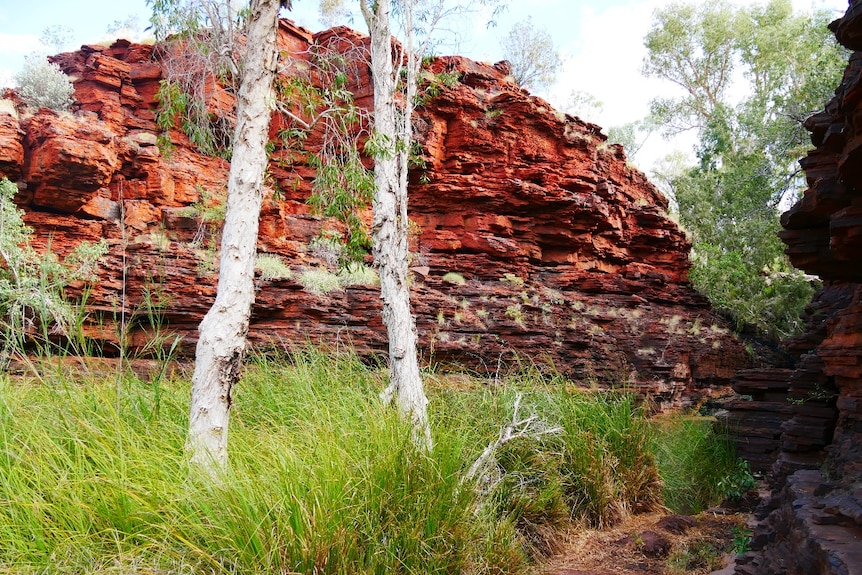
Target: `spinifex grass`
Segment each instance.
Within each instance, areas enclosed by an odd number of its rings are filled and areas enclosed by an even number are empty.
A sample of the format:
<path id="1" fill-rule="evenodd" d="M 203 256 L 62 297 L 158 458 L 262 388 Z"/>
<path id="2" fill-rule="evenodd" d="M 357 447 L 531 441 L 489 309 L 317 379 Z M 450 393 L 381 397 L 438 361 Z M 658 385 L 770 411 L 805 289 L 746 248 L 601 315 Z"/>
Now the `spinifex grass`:
<path id="1" fill-rule="evenodd" d="M 231 430 L 231 469 L 219 484 L 204 483 L 188 473 L 183 452 L 188 392 L 187 382 L 167 382 L 158 387 L 131 378 L 118 387 L 115 382 L 1 383 L 0 396 L 0 571 L 53 573 L 110 572 L 117 570 L 224 573 L 407 573 L 516 572 L 525 565 L 513 532 L 475 515 L 472 490 L 461 484 L 463 444 L 440 431 L 433 454 L 422 454 L 412 445 L 409 429 L 377 398 L 378 375 L 355 360 L 307 352 L 294 355 L 293 365 L 260 363 L 250 368 L 237 390 Z"/>
<path id="2" fill-rule="evenodd" d="M 632 512 L 651 510 L 661 505 L 661 485 L 652 454 L 648 451 L 650 429 L 644 414 L 632 397 L 624 394 L 592 392 L 573 388 L 570 382 L 559 376 L 548 377 L 529 372 L 508 380 L 499 390 L 446 393 L 432 399 L 432 406 L 445 406 L 446 428 L 461 429 L 462 436 L 471 437 L 470 445 L 484 445 L 510 417 L 516 394 L 522 394 L 522 415 L 536 414 L 545 430 L 558 429 L 555 433 L 522 438 L 504 445 L 496 455 L 496 482 L 487 494 L 494 517 L 513 523 L 525 546 L 534 556 L 554 552 L 560 530 L 575 522 L 595 526 L 610 525 Z"/>
<path id="3" fill-rule="evenodd" d="M 739 497 L 755 485 L 746 462 L 737 458 L 733 444 L 716 432 L 713 421 L 707 418 L 681 415 L 657 418 L 653 423 L 652 445 L 664 484 L 664 503 L 672 510 L 679 513 L 696 513 L 727 498 Z"/>
<path id="4" fill-rule="evenodd" d="M 646 445 L 649 427 L 630 397 L 575 392 L 565 380 L 523 376 L 499 386 L 476 383 L 465 389 L 429 386 L 435 450 L 425 455 L 414 447 L 408 427 L 377 398 L 386 375 L 348 355 L 326 355 L 311 349 L 292 354 L 290 361 L 253 361 L 235 392 L 230 434 L 230 470 L 218 484 L 196 478 L 187 467 L 183 446 L 187 423 L 188 381 L 146 383 L 130 377 L 121 382 L 71 381 L 58 374 L 36 383 L 0 381 L 0 571 L 19 573 L 326 573 L 517 573 L 526 569 L 527 555 L 551 552 L 558 530 L 578 521 L 604 525 L 627 512 L 658 504 L 656 469 Z M 484 489 L 464 480 L 465 472 L 509 420 L 517 392 L 523 393 L 524 414 L 535 413 L 553 433 L 518 438 L 499 449 Z"/>

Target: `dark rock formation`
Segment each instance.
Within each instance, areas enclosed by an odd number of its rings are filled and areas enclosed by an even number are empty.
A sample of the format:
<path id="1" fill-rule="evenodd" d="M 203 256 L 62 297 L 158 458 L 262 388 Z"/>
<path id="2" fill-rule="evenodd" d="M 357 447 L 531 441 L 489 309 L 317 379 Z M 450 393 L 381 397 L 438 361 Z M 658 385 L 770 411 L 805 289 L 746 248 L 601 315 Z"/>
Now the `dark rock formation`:
<path id="1" fill-rule="evenodd" d="M 783 425 L 793 416 L 793 405 L 786 400 L 792 369 L 766 369 L 742 370 L 735 377 L 731 388 L 743 397 L 724 402 L 729 414 L 724 419 L 736 444 L 738 455 L 748 461 L 753 471 L 765 472 L 770 470 L 780 451 Z"/>
<path id="2" fill-rule="evenodd" d="M 767 413 L 759 436 L 768 436 L 768 451 L 756 462 L 761 468 L 772 454 L 775 491 L 760 511 L 761 522 L 752 541 L 753 551 L 738 559 L 736 574 L 862 574 L 862 284 L 862 72 L 862 52 L 852 54 L 841 84 L 824 111 L 805 122 L 816 148 L 802 162 L 809 186 L 801 200 L 782 217 L 782 236 L 793 264 L 824 279 L 824 285 L 808 309 L 808 333 L 789 342 L 789 349 L 799 359 L 794 370 L 759 374 L 755 381 L 745 372 L 738 377 L 736 389 L 753 397 L 747 407 L 730 415 L 735 421 L 747 423 L 747 413 Z M 862 1 L 854 0 L 845 16 L 831 25 L 839 41 L 853 50 L 862 49 Z M 738 440 L 744 447 L 745 429 Z"/>
<path id="3" fill-rule="evenodd" d="M 528 358 L 555 366 L 571 376 L 631 387 L 652 394 L 659 405 L 692 404 L 706 395 L 726 391 L 734 372 L 751 363 L 745 350 L 687 281 L 689 242 L 665 213 L 667 201 L 639 172 L 628 165 L 622 147 L 608 144 L 599 127 L 560 113 L 507 80 L 504 65 L 489 66 L 454 56 L 434 60 L 428 74 L 459 73 L 459 81 L 422 106 L 415 124 L 424 164 L 411 174 L 410 206 L 414 224 L 413 301 L 425 360 L 491 372 Z M 109 354 L 117 345 L 116 322 L 122 309 L 132 317 L 130 345 L 142 348 L 152 334 L 143 321 L 145 292 L 163 305 L 164 328 L 183 337 L 183 351 L 193 350 L 197 325 L 214 297 L 218 225 L 204 215 L 224 198 L 227 162 L 195 153 L 184 133 L 170 131 L 174 150 L 166 157 L 156 145 L 155 98 L 162 72 L 151 47 L 120 41 L 109 47 L 89 46 L 53 58 L 75 80 L 75 115 L 42 111 L 17 117 L 0 112 L 0 172 L 20 182 L 19 202 L 40 243 L 63 253 L 84 240 L 108 239 L 112 248 L 98 282 L 85 301 L 94 321 L 87 329 Z M 301 277 L 304 271 L 332 269 L 326 245 L 315 241 L 322 229 L 337 229 L 336 225 L 312 214 L 307 203 L 315 170 L 275 136 L 289 121 L 277 115 L 272 123 L 273 151 L 259 237 L 259 252 L 280 257 L 292 268 L 291 278 L 260 279 L 249 338 L 257 345 L 292 346 L 309 340 L 352 345 L 364 354 L 385 350 L 376 286 L 352 285 L 324 294 L 315 293 Z M 313 43 L 328 43 L 352 59 L 368 39 L 343 27 L 314 35 L 283 20 L 279 37 L 280 49 L 301 64 Z M 358 105 L 369 107 L 372 93 L 366 65 L 356 65 L 351 83 Z M 213 90 L 212 113 L 230 122 L 231 93 Z M 311 133 L 304 143 L 307 152 L 320 145 L 320 133 Z"/>

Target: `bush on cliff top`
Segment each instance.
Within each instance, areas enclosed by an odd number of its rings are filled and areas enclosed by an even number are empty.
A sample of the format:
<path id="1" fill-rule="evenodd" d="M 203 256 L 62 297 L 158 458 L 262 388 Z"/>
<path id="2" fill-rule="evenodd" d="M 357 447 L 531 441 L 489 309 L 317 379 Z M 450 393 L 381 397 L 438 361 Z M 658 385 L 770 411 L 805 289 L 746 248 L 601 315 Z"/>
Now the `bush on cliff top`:
<path id="1" fill-rule="evenodd" d="M 31 56 L 26 59 L 23 69 L 15 75 L 15 80 L 18 85 L 17 92 L 27 107 L 35 109 L 46 107 L 58 111 L 68 111 L 73 103 L 74 88 L 69 78 L 63 72 L 57 64 L 47 62 L 43 57 Z"/>

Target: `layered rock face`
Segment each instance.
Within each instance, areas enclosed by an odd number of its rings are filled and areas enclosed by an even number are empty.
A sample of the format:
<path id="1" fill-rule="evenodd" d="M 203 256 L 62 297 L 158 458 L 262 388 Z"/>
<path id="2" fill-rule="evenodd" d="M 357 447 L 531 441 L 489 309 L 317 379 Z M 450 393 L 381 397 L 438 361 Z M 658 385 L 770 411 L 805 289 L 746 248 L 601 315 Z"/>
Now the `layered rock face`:
<path id="1" fill-rule="evenodd" d="M 782 216 L 782 236 L 794 265 L 824 279 L 824 287 L 809 307 L 808 332 L 790 342 L 789 348 L 798 358 L 796 369 L 779 372 L 745 372 L 735 385 L 754 397 L 746 412 L 770 413 L 775 494 L 761 511 L 762 520 L 755 532 L 752 551 L 738 562 L 737 574 L 841 574 L 862 573 L 862 284 L 862 109 L 862 1 L 854 0 L 844 17 L 831 25 L 840 43 L 854 51 L 841 84 L 824 111 L 810 118 L 806 124 L 816 148 L 802 161 L 809 187 L 800 201 Z M 747 419 L 744 412 L 735 413 L 738 422 Z"/>
<path id="2" fill-rule="evenodd" d="M 692 403 L 728 385 L 733 374 L 751 362 L 743 347 L 687 282 L 689 242 L 665 213 L 667 201 L 639 172 L 628 165 L 622 147 L 608 145 L 599 127 L 558 112 L 509 81 L 505 62 L 491 67 L 454 56 L 432 61 L 427 75 L 457 74 L 458 82 L 443 88 L 420 109 L 415 123 L 422 161 L 411 173 L 413 303 L 425 361 L 493 372 L 536 360 L 583 380 L 631 387 L 652 393 L 660 406 Z M 169 132 L 173 145 L 169 157 L 156 146 L 156 95 L 163 72 L 152 48 L 120 41 L 109 47 L 90 46 L 54 58 L 75 81 L 77 105 L 73 116 L 42 110 L 33 115 L 0 114 L 0 172 L 19 182 L 18 201 L 42 245 L 63 253 L 83 241 L 107 238 L 111 247 L 99 281 L 86 296 L 93 323 L 87 327 L 108 354 L 117 349 L 120 314 L 125 311 L 126 340 L 139 349 L 153 336 L 146 312 L 160 313 L 162 332 L 180 335 L 184 352 L 193 351 L 197 325 L 215 297 L 219 221 L 212 219 L 225 195 L 227 162 L 196 153 L 183 133 Z M 303 151 L 277 137 L 291 122 L 278 114 L 272 122 L 272 154 L 259 238 L 260 253 L 280 257 L 292 272 L 260 279 L 249 337 L 254 344 L 288 347 L 310 341 L 353 346 L 364 355 L 386 349 L 377 286 L 358 282 L 324 293 L 315 277 L 333 278 L 333 246 L 319 238 L 322 230 L 339 230 L 335 223 L 314 215 L 307 204 L 315 174 L 304 153 L 318 150 L 323 135 L 315 131 L 303 141 Z M 314 45 L 335 46 L 349 59 L 362 52 L 368 39 L 342 27 L 315 35 L 284 20 L 280 25 L 279 46 L 293 63 L 285 71 L 305 69 Z M 349 84 L 360 107 L 370 108 L 372 94 L 366 66 L 358 60 Z M 231 93 L 213 89 L 212 113 L 230 122 Z"/>

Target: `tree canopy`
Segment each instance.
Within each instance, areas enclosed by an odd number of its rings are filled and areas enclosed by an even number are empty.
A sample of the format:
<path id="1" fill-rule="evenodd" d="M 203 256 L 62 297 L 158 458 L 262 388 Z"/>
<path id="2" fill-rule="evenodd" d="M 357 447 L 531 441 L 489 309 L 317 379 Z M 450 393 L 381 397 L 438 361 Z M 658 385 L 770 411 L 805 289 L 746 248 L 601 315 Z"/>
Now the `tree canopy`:
<path id="1" fill-rule="evenodd" d="M 779 208 L 800 193 L 804 183 L 797 162 L 810 145 L 802 121 L 827 103 L 846 63 L 846 56 L 827 30 L 828 12 L 794 13 L 790 0 L 770 0 L 764 4 L 741 7 L 722 1 L 707 3 L 674 4 L 657 12 L 644 43 L 648 51 L 643 73 L 677 84 L 681 95 L 652 101 L 652 119 L 669 137 L 689 129 L 698 131 L 697 165 L 666 177 L 679 208 L 680 222 L 694 240 L 692 282 L 740 327 L 752 326 L 762 335 L 784 337 L 800 328 L 799 313 L 809 300 L 813 289 L 810 279 L 791 267 L 777 236 Z"/>
<path id="2" fill-rule="evenodd" d="M 529 18 L 514 25 L 508 35 L 501 42 L 504 56 L 512 65 L 512 76 L 521 87 L 529 89 L 537 89 L 547 87 L 555 82 L 555 77 L 562 65 L 558 51 L 549 33 L 543 29 L 534 26 Z"/>

